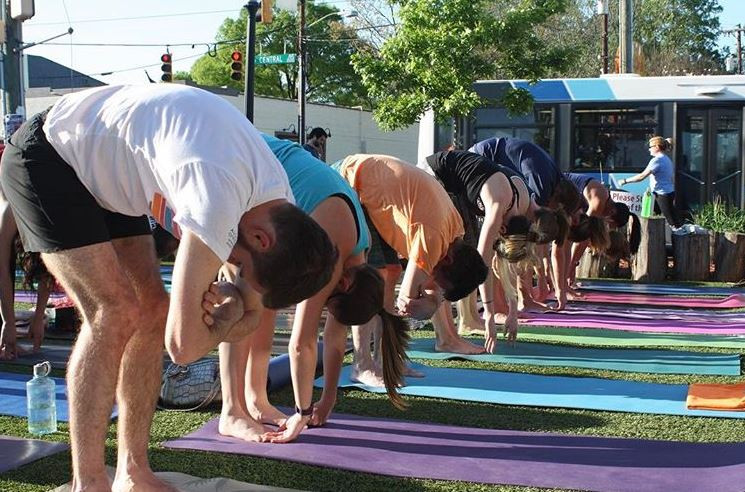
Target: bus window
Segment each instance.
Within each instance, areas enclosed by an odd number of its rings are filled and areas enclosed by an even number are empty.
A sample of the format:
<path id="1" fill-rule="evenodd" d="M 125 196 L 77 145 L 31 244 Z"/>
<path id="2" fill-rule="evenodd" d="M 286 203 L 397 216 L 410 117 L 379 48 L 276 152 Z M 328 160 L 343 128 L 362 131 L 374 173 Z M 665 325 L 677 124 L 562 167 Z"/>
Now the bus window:
<path id="1" fill-rule="evenodd" d="M 643 170 L 649 161 L 648 138 L 657 133 L 656 106 L 642 106 L 623 108 L 610 106 L 590 107 L 585 106 L 573 109 L 574 136 L 573 157 L 573 170 L 599 170 L 602 166 L 604 170 L 620 172 L 637 172 Z"/>

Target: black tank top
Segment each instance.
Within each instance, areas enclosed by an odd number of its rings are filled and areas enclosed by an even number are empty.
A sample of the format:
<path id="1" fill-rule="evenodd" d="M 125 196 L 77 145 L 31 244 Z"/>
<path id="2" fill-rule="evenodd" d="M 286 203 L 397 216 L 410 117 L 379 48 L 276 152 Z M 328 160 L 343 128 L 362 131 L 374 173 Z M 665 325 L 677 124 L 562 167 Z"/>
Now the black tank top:
<path id="1" fill-rule="evenodd" d="M 512 190 L 512 198 L 508 210 L 514 206 L 519 196 L 516 188 L 511 178 L 515 176 L 520 177 L 519 173 L 495 163 L 480 155 L 465 151 L 444 151 L 433 154 L 425 159 L 438 179 L 449 193 L 466 197 L 472 212 L 480 216 L 484 216 L 484 208 L 480 198 L 480 192 L 483 185 L 492 175 L 499 172 L 507 177 Z"/>

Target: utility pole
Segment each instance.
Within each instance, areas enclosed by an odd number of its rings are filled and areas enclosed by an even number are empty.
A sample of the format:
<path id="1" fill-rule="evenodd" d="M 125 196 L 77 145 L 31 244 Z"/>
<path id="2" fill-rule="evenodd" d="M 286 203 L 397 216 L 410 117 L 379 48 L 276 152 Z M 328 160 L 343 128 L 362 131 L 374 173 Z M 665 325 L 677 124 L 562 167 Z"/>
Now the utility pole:
<path id="1" fill-rule="evenodd" d="M 246 72 L 245 77 L 244 104 L 246 117 L 253 123 L 254 117 L 254 88 L 255 44 L 256 16 L 259 7 L 259 1 L 255 0 L 251 0 L 244 6 L 248 10 L 247 27 L 246 50 Z"/>
<path id="2" fill-rule="evenodd" d="M 23 90 L 21 72 L 21 52 L 18 48 L 22 45 L 22 22 L 12 19 L 10 15 L 10 6 L 8 0 L 1 0 L 2 4 L 2 19 L 5 29 L 5 39 L 2 45 L 2 71 L 3 115 L 14 113 L 24 114 Z"/>
<path id="3" fill-rule="evenodd" d="M 306 69 L 305 39 L 306 7 L 306 0 L 299 0 L 299 17 L 298 40 L 298 142 L 301 146 L 305 144 L 306 130 L 305 132 L 306 90 L 306 77 L 305 73 Z"/>
<path id="4" fill-rule="evenodd" d="M 619 27 L 620 73 L 633 73 L 633 4 L 632 0 L 619 0 Z"/>
<path id="5" fill-rule="evenodd" d="M 601 74 L 609 74 L 608 38 L 608 27 L 609 15 L 608 0 L 597 0 L 597 14 L 601 17 L 602 39 L 601 66 Z"/>
<path id="6" fill-rule="evenodd" d="M 743 74 L 742 63 L 743 59 L 742 52 L 742 32 L 745 30 L 740 23 L 735 28 L 721 31 L 724 34 L 735 34 L 736 38 L 737 52 L 737 65 L 736 74 Z"/>

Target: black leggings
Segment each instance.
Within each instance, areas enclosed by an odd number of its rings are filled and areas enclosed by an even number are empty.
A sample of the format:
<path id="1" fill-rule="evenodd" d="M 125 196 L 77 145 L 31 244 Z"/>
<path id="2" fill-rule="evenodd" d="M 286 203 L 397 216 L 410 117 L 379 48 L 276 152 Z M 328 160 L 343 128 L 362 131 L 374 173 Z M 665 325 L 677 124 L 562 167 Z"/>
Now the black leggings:
<path id="1" fill-rule="evenodd" d="M 675 193 L 674 192 L 667 194 L 654 194 L 657 207 L 669 224 L 673 227 L 677 228 L 682 225 L 682 221 L 674 203 Z"/>

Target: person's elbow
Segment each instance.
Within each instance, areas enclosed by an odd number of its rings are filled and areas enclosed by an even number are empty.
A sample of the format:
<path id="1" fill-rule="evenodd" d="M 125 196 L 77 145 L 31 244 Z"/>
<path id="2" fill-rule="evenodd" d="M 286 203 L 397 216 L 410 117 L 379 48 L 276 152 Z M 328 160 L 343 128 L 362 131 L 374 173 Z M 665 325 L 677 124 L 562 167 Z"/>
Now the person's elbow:
<path id="1" fill-rule="evenodd" d="M 170 358 L 175 364 L 182 365 L 187 365 L 194 362 L 206 354 L 200 352 L 200 351 L 195 345 L 180 337 L 167 334 L 165 343 L 167 352 Z"/>

